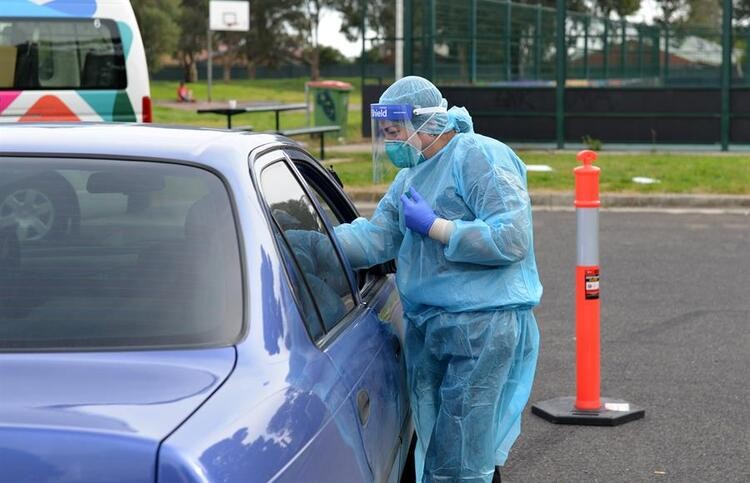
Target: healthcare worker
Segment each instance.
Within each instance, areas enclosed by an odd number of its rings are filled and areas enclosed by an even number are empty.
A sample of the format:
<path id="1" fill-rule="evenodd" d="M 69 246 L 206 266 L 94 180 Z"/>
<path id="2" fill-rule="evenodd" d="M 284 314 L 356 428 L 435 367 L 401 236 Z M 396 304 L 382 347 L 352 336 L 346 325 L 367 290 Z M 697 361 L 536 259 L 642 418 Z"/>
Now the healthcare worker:
<path id="1" fill-rule="evenodd" d="M 336 235 L 353 268 L 364 268 L 396 258 L 396 279 L 406 317 L 405 351 L 411 403 L 417 438 L 415 458 L 417 481 L 499 482 L 499 469 L 520 432 L 521 414 L 531 391 L 539 347 L 539 333 L 532 310 L 539 302 L 542 293 L 533 250 L 532 215 L 523 161 L 508 147 L 499 141 L 474 133 L 471 118 L 465 108 L 450 108 L 435 85 L 420 77 L 410 76 L 394 82 L 371 108 L 374 163 L 386 158 L 401 169 L 369 220 L 361 218 L 335 228 Z"/>

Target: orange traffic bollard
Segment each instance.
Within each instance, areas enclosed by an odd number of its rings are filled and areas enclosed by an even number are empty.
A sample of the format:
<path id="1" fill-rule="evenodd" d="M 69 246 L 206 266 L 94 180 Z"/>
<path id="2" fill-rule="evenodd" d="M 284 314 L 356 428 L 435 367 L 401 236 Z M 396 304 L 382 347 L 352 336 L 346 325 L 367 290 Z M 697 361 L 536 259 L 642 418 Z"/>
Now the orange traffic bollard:
<path id="1" fill-rule="evenodd" d="M 586 425 L 613 426 L 644 417 L 645 411 L 625 401 L 600 397 L 600 274 L 598 237 L 599 215 L 599 168 L 593 165 L 598 153 L 590 150 L 578 152 L 577 159 L 584 164 L 575 168 L 575 202 L 577 225 L 577 240 L 575 280 L 576 332 L 576 397 L 561 397 L 533 404 L 531 412 L 553 423 Z"/>
<path id="2" fill-rule="evenodd" d="M 584 164 L 575 168 L 575 204 L 577 216 L 577 259 L 575 284 L 577 377 L 576 381 L 577 395 L 574 407 L 580 410 L 595 410 L 601 407 L 600 394 L 600 323 L 598 238 L 599 178 L 600 169 L 592 164 L 597 158 L 596 152 L 589 150 L 579 152 L 576 158 Z"/>

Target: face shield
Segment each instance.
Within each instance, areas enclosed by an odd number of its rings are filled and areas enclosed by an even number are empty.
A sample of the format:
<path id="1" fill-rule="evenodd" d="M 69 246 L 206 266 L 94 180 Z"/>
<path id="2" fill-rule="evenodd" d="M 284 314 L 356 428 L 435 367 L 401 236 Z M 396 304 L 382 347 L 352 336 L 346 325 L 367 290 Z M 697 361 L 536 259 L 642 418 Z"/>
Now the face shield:
<path id="1" fill-rule="evenodd" d="M 371 104 L 371 126 L 374 182 L 382 182 L 385 162 L 390 162 L 399 168 L 412 167 L 420 163 L 424 158 L 421 152 L 429 146 L 422 146 L 422 140 L 417 134 L 421 132 L 427 132 L 426 127 L 430 126 L 431 121 L 436 114 L 448 112 L 445 106 L 435 107 L 415 108 L 408 104 Z"/>

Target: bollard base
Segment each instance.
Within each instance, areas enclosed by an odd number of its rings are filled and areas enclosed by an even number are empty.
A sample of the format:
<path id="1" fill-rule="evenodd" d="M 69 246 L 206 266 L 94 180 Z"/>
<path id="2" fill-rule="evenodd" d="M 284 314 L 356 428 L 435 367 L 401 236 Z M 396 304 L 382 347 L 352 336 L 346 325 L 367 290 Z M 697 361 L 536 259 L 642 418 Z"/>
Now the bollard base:
<path id="1" fill-rule="evenodd" d="M 616 426 L 645 417 L 645 410 L 619 399 L 601 398 L 602 407 L 598 410 L 579 410 L 575 408 L 575 397 L 560 397 L 532 404 L 531 413 L 556 424 L 584 425 L 595 426 Z"/>

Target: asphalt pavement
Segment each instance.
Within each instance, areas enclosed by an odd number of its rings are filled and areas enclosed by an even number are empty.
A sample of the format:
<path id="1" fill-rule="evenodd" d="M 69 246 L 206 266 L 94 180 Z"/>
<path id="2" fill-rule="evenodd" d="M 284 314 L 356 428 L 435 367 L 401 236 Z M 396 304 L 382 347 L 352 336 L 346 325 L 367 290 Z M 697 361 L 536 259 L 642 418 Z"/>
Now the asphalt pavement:
<path id="1" fill-rule="evenodd" d="M 704 203 L 663 206 L 613 206 L 600 211 L 601 321 L 601 396 L 622 399 L 645 409 L 645 418 L 614 427 L 558 426 L 531 414 L 529 408 L 525 411 L 521 436 L 514 447 L 502 475 L 505 482 L 750 482 L 750 212 L 742 197 L 732 205 L 708 207 Z M 569 205 L 539 204 L 534 210 L 535 250 L 545 294 L 535 312 L 541 331 L 541 350 L 531 403 L 575 394 L 574 271 L 576 256 L 576 215 Z M 357 202 L 365 215 L 372 211 L 373 202 Z"/>

